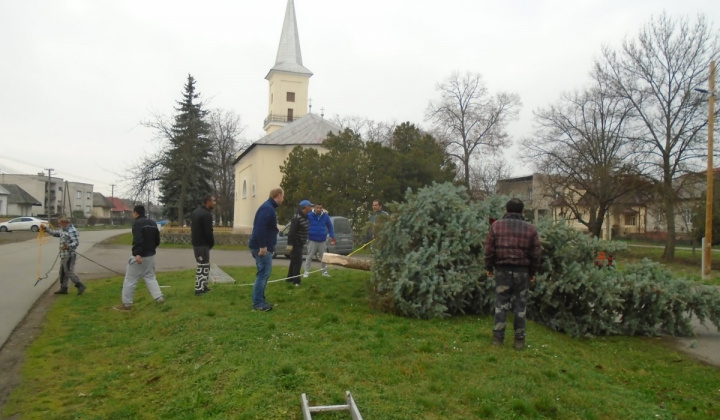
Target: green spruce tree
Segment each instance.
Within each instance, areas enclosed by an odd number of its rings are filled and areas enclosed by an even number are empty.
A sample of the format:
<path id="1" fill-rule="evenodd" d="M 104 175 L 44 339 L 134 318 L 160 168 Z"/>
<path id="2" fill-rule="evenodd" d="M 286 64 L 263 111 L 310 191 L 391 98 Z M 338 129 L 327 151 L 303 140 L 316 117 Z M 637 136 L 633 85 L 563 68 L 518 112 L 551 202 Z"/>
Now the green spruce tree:
<path id="1" fill-rule="evenodd" d="M 164 153 L 163 162 L 165 170 L 161 178 L 160 193 L 160 201 L 165 205 L 165 216 L 183 223 L 185 217 L 201 200 L 204 195 L 212 192 L 211 179 L 211 165 L 210 157 L 212 146 L 208 136 L 210 127 L 206 119 L 208 112 L 203 107 L 203 103 L 198 99 L 200 95 L 195 90 L 195 79 L 189 74 L 182 100 L 177 102 L 176 113 L 170 135 L 170 146 Z"/>

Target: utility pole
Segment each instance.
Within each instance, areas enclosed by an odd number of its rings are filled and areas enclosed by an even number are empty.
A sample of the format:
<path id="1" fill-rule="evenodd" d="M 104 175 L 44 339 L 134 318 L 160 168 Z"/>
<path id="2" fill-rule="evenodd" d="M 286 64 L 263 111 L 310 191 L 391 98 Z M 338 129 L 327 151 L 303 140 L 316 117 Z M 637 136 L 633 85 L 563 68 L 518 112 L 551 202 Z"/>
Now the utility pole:
<path id="1" fill-rule="evenodd" d="M 111 184 L 111 208 L 110 213 L 111 225 L 114 225 L 113 218 L 112 210 L 114 207 L 114 188 L 115 184 Z"/>
<path id="2" fill-rule="evenodd" d="M 46 190 L 46 194 L 47 206 L 46 204 L 47 218 L 49 222 L 51 215 L 51 203 L 50 199 L 51 185 L 51 174 L 54 169 L 50 168 L 46 168 L 44 169 L 48 171 L 48 181 Z"/>
<path id="3" fill-rule="evenodd" d="M 707 187 L 706 198 L 705 245 L 703 251 L 703 266 L 702 279 L 709 279 L 711 272 L 712 239 L 713 199 L 713 190 L 714 172 L 713 159 L 714 149 L 713 142 L 714 120 L 715 79 L 715 72 L 716 68 L 714 59 L 710 64 L 709 91 L 709 96 L 708 145 Z"/>

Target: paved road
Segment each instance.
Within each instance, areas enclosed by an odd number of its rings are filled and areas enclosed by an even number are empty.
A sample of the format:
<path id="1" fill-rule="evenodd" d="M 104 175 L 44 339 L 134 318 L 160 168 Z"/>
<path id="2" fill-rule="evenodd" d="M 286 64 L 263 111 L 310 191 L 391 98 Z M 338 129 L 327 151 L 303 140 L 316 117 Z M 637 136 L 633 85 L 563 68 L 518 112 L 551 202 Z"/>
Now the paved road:
<path id="1" fill-rule="evenodd" d="M 59 265 L 59 260 L 49 273 L 47 278 L 34 285 L 38 276 L 44 277 L 53 264 L 58 252 L 58 239 L 46 235 L 47 241 L 40 247 L 36 239 L 0 245 L 0 266 L 2 270 L 0 277 L 0 287 L 4 292 L 0 294 L 0 349 L 14 329 L 26 315 L 41 295 L 51 287 L 55 287 Z M 130 255 L 130 246 L 94 246 L 108 238 L 130 231 L 124 230 L 81 231 L 78 252 L 88 258 L 78 257 L 76 265 L 76 272 L 82 281 L 119 275 L 123 275 Z M 191 249 L 162 249 L 158 249 L 157 271 L 170 271 L 195 268 L 195 261 Z M 248 251 L 230 251 L 212 250 L 211 255 L 211 262 L 220 266 L 254 266 L 254 261 Z M 289 262 L 283 258 L 279 258 L 274 261 L 275 266 L 287 266 Z M 70 294 L 75 293 L 75 289 L 71 287 Z M 91 280 L 87 287 L 92 288 Z"/>
<path id="2" fill-rule="evenodd" d="M 4 344 L 14 329 L 25 316 L 37 300 L 55 281 L 59 267 L 59 259 L 46 279 L 42 280 L 35 286 L 38 276 L 43 277 L 50 269 L 58 253 L 58 239 L 46 234 L 46 241 L 41 247 L 36 239 L 0 245 L 0 266 L 3 272 L 0 276 L 0 287 L 4 291 L 0 296 L 0 347 Z M 109 237 L 117 235 L 127 231 L 115 230 L 107 231 L 88 231 L 80 233 L 80 245 L 77 251 L 84 253 L 91 249 L 95 244 Z"/>

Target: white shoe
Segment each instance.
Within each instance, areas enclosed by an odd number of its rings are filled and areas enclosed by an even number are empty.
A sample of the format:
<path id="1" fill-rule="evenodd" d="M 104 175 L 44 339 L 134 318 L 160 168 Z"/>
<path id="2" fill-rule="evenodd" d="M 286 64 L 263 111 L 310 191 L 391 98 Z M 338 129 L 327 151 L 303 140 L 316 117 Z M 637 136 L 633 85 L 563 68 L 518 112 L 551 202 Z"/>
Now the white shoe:
<path id="1" fill-rule="evenodd" d="M 327 272 L 323 272 L 322 276 L 325 277 L 330 277 L 329 273 Z"/>
<path id="2" fill-rule="evenodd" d="M 305 278 L 309 277 L 309 272 L 305 271 L 307 272 L 304 272 L 303 277 Z"/>

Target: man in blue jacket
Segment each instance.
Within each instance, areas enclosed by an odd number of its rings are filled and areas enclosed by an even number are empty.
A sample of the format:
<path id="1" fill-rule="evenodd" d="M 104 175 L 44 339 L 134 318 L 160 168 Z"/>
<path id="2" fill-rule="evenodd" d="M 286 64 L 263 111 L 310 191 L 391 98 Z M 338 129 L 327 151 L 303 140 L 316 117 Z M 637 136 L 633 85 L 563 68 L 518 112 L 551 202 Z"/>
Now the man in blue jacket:
<path id="1" fill-rule="evenodd" d="M 308 218 L 310 228 L 308 238 L 308 253 L 305 262 L 305 269 L 303 277 L 308 277 L 313 256 L 317 253 L 321 263 L 321 269 L 324 277 L 329 277 L 326 264 L 322 262 L 323 256 L 327 249 L 327 240 L 329 235 L 331 244 L 335 244 L 333 224 L 327 211 L 323 209 L 323 205 L 317 202 L 315 202 L 313 211 L 309 213 Z"/>
<path id="2" fill-rule="evenodd" d="M 262 204 L 258 209 L 255 215 L 249 246 L 252 255 L 256 262 L 257 272 L 252 295 L 253 305 L 253 309 L 260 311 L 271 311 L 274 306 L 266 301 L 265 294 L 265 290 L 267 283 L 272 271 L 272 257 L 276 246 L 278 233 L 276 208 L 284 201 L 284 193 L 283 189 L 279 187 L 271 190 L 269 199 Z"/>

